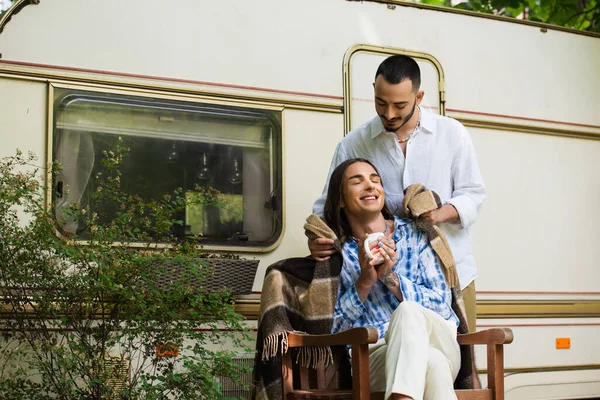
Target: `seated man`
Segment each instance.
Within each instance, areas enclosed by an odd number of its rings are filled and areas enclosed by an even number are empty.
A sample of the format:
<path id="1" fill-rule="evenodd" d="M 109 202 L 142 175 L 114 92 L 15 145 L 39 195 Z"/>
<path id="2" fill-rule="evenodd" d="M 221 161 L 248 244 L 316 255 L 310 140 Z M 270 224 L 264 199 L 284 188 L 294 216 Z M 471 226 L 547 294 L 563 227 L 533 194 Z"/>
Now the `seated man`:
<path id="1" fill-rule="evenodd" d="M 340 164 L 331 175 L 324 212 L 325 220 L 343 244 L 343 263 L 333 323 L 332 333 L 360 326 L 375 326 L 379 332 L 379 341 L 370 347 L 370 382 L 372 391 L 385 391 L 385 399 L 457 399 L 452 385 L 460 369 L 460 353 L 457 337 L 458 319 L 451 307 L 452 297 L 450 289 L 446 283 L 438 260 L 424 233 L 418 230 L 413 221 L 393 217 L 385 205 L 385 195 L 378 172 L 371 163 L 363 159 L 351 159 Z M 370 259 L 364 248 L 364 241 L 370 233 L 383 232 L 378 241 L 369 245 L 374 258 Z"/>

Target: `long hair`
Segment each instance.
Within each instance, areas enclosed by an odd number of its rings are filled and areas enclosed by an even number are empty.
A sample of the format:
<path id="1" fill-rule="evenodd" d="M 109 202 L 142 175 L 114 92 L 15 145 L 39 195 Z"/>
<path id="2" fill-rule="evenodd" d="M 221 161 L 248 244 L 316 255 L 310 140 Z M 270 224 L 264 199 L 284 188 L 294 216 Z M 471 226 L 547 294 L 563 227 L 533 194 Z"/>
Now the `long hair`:
<path id="1" fill-rule="evenodd" d="M 343 199 L 344 176 L 349 166 L 358 162 L 363 162 L 372 166 L 375 171 L 379 174 L 378 170 L 369 160 L 362 158 L 353 158 L 343 162 L 336 167 L 330 177 L 326 201 L 324 207 L 324 218 L 327 225 L 331 228 L 342 243 L 352 236 L 352 232 L 346 215 L 344 210 L 341 206 Z M 383 205 L 382 213 L 385 219 L 391 219 L 394 217 L 385 204 Z"/>

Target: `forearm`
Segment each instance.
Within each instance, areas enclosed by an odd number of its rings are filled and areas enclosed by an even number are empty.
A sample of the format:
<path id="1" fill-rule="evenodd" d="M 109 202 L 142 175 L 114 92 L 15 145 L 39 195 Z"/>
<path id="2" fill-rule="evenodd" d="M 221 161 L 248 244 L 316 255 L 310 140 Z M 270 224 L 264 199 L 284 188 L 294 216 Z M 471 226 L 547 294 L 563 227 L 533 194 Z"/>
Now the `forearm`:
<path id="1" fill-rule="evenodd" d="M 370 292 L 371 291 L 374 284 L 373 282 L 369 282 L 368 280 L 361 277 L 359 277 L 355 283 L 355 285 L 356 291 L 360 300 L 363 304 L 365 303 Z"/>
<path id="2" fill-rule="evenodd" d="M 473 224 L 479 215 L 479 210 L 486 196 L 485 194 L 485 190 L 482 186 L 479 191 L 473 191 L 469 193 L 463 193 L 450 198 L 444 206 L 452 206 L 458 215 L 456 222 L 460 224 L 461 228 L 467 228 Z"/>

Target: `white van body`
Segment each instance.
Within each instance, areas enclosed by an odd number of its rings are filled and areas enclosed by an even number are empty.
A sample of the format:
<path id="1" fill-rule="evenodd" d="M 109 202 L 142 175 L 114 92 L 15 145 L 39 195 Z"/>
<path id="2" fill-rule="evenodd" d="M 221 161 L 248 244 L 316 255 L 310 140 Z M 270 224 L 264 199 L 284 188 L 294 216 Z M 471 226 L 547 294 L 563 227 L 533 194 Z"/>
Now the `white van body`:
<path id="1" fill-rule="evenodd" d="M 600 249 L 597 242 L 600 235 L 600 36 L 499 18 L 490 18 L 399 1 L 293 0 L 228 1 L 182 0 L 173 3 L 155 0 L 17 0 L 0 22 L 0 156 L 11 156 L 17 148 L 52 159 L 53 96 L 57 90 L 76 90 L 252 108 L 271 110 L 279 115 L 280 146 L 271 147 L 281 176 L 281 230 L 269 246 L 242 248 L 230 245 L 213 248 L 260 260 L 251 295 L 240 297 L 240 309 L 255 321 L 265 269 L 274 261 L 308 254 L 303 225 L 323 187 L 336 144 L 351 130 L 375 115 L 371 87 L 376 66 L 387 55 L 401 53 L 415 56 L 422 65 L 426 107 L 462 121 L 472 136 L 488 195 L 471 235 L 479 272 L 477 280 L 478 328 L 512 327 L 516 340 L 505 348 L 506 399 L 572 399 L 600 397 Z M 556 338 L 570 338 L 570 347 L 558 349 Z M 484 353 L 479 356 L 478 366 L 485 370 Z"/>

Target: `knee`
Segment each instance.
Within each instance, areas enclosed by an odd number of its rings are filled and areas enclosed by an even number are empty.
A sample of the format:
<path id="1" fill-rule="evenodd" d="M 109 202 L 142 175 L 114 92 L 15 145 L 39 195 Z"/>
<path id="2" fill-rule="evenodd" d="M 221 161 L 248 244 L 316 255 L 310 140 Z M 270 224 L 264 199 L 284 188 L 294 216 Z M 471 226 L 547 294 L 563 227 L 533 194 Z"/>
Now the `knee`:
<path id="1" fill-rule="evenodd" d="M 421 309 L 422 306 L 417 303 L 413 301 L 404 301 L 400 303 L 400 304 L 395 310 L 393 314 L 397 314 L 410 315 L 420 313 Z"/>
<path id="2" fill-rule="evenodd" d="M 410 301 L 403 301 L 394 311 L 392 315 L 390 320 L 390 324 L 394 324 L 396 322 L 400 322 L 400 320 L 413 320 L 418 319 L 422 311 L 421 307 L 418 303 Z"/>

